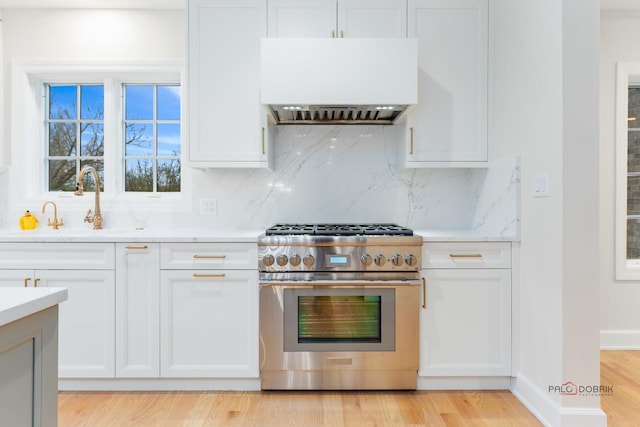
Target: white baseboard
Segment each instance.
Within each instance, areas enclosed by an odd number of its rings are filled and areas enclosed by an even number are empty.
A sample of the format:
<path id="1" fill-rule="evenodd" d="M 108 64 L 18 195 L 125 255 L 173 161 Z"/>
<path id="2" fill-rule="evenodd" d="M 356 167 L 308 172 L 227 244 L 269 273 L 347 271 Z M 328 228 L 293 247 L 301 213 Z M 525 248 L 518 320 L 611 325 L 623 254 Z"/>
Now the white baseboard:
<path id="1" fill-rule="evenodd" d="M 418 377 L 418 390 L 509 390 L 511 381 L 510 377 Z"/>
<path id="2" fill-rule="evenodd" d="M 529 380 L 521 375 L 512 379 L 511 391 L 529 410 L 538 420 L 546 426 L 555 427 L 606 427 L 607 423 L 607 418 L 605 413 L 599 408 L 564 407 L 558 402 L 550 398 L 546 390 L 542 390 Z"/>
<path id="3" fill-rule="evenodd" d="M 254 379 L 147 379 L 92 379 L 59 379 L 57 388 L 61 391 L 187 391 L 191 390 L 196 391 L 256 391 L 260 390 L 260 379 Z"/>
<path id="4" fill-rule="evenodd" d="M 640 330 L 600 330 L 600 348 L 603 350 L 640 350 Z"/>

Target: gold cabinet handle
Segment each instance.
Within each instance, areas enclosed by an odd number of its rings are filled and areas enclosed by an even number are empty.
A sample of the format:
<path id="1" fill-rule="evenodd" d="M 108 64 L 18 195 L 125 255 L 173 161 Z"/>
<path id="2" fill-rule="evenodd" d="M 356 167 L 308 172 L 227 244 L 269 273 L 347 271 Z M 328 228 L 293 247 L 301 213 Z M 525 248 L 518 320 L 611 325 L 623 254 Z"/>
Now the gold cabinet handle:
<path id="1" fill-rule="evenodd" d="M 342 29 L 340 32 L 340 38 L 344 38 L 344 32 Z"/>
<path id="2" fill-rule="evenodd" d="M 197 254 L 192 257 L 195 259 L 222 259 L 226 258 L 226 255 L 197 255 Z"/>
<path id="3" fill-rule="evenodd" d="M 147 245 L 140 245 L 138 246 L 134 245 L 128 245 L 127 244 L 126 249 L 139 250 L 149 249 Z"/>
<path id="4" fill-rule="evenodd" d="M 449 254 L 450 258 L 482 258 L 482 254 Z"/>
<path id="5" fill-rule="evenodd" d="M 34 287 L 38 287 L 38 284 L 41 279 L 40 278 L 36 278 L 34 281 Z"/>
<path id="6" fill-rule="evenodd" d="M 414 151 L 414 128 L 412 127 L 410 127 L 410 155 L 413 155 Z"/>
<path id="7" fill-rule="evenodd" d="M 331 37 L 334 38 L 335 38 L 335 30 L 332 30 L 331 33 Z"/>
<path id="8" fill-rule="evenodd" d="M 262 150 L 262 154 L 264 155 L 266 154 L 265 147 L 265 129 L 266 128 L 262 127 L 261 132 L 261 136 Z"/>
<path id="9" fill-rule="evenodd" d="M 32 278 L 25 278 L 24 281 L 24 287 L 28 287 L 28 284 L 31 279 Z"/>
<path id="10" fill-rule="evenodd" d="M 426 278 L 423 277 L 422 279 L 423 285 L 423 302 L 422 306 L 424 310 L 425 309 L 427 308 L 427 304 L 426 287 Z"/>
<path id="11" fill-rule="evenodd" d="M 194 273 L 193 276 L 195 278 L 221 278 L 225 277 L 225 273 L 208 274 Z"/>

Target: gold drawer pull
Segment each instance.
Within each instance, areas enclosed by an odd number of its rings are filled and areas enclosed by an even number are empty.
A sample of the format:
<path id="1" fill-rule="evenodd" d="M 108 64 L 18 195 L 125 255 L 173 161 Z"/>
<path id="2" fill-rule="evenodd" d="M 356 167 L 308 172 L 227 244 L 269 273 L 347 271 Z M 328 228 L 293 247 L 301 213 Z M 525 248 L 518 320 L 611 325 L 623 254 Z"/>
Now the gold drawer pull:
<path id="1" fill-rule="evenodd" d="M 450 254 L 449 256 L 452 258 L 482 258 L 482 254 Z"/>
<path id="2" fill-rule="evenodd" d="M 24 287 L 28 287 L 28 284 L 31 279 L 32 278 L 25 278 L 24 281 Z"/>
<path id="3" fill-rule="evenodd" d="M 424 310 L 425 309 L 427 308 L 427 304 L 426 285 L 426 278 L 423 277 L 422 279 L 423 285 L 423 302 L 422 306 Z"/>
<path id="4" fill-rule="evenodd" d="M 39 283 L 41 279 L 40 278 L 36 278 L 34 281 L 34 287 L 38 287 L 38 283 Z"/>
<path id="5" fill-rule="evenodd" d="M 225 277 L 225 273 L 210 274 L 206 274 L 194 273 L 193 276 L 195 278 L 221 278 Z"/>
<path id="6" fill-rule="evenodd" d="M 148 246 L 146 245 L 141 245 L 137 246 L 133 245 L 128 245 L 127 244 L 126 249 L 132 249 L 136 250 L 141 249 L 139 250 L 148 249 Z"/>
<path id="7" fill-rule="evenodd" d="M 194 255 L 193 258 L 196 259 L 222 259 L 226 258 L 226 255 Z"/>

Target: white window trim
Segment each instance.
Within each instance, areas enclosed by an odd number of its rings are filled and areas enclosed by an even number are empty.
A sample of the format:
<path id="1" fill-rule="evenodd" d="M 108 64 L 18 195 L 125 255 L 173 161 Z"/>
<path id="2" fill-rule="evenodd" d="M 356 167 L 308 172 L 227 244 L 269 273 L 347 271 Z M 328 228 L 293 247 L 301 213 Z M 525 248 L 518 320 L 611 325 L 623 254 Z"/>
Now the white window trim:
<path id="1" fill-rule="evenodd" d="M 87 204 L 87 199 L 70 194 L 46 191 L 44 186 L 45 156 L 42 100 L 44 83 L 97 83 L 105 85 L 105 111 L 118 111 L 116 115 L 105 115 L 105 144 L 113 144 L 114 149 L 105 154 L 105 184 L 101 199 L 102 209 L 115 212 L 161 210 L 165 212 L 192 211 L 191 178 L 191 169 L 187 167 L 185 159 L 186 153 L 186 122 L 185 118 L 186 104 L 184 75 L 186 70 L 182 61 L 140 62 L 19 61 L 12 64 L 11 77 L 11 179 L 10 206 L 17 211 L 25 206 L 39 206 L 46 200 L 64 200 L 64 205 L 71 209 L 84 209 Z M 182 142 L 181 193 L 128 193 L 116 190 L 122 187 L 122 177 L 118 172 L 122 167 L 114 168 L 115 162 L 121 162 L 122 156 L 121 130 L 122 104 L 120 96 L 122 83 L 173 83 L 180 82 L 183 92 L 181 103 Z"/>

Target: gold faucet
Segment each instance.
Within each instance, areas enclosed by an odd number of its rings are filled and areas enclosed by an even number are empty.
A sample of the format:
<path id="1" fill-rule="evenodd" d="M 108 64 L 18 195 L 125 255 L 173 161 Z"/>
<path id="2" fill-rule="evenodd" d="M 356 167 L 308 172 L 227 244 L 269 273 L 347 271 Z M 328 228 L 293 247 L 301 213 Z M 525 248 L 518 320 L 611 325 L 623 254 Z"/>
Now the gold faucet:
<path id="1" fill-rule="evenodd" d="M 100 205 L 100 182 L 98 174 L 95 168 L 91 166 L 86 166 L 81 169 L 79 174 L 75 192 L 73 193 L 76 195 L 83 195 L 83 178 L 86 171 L 90 171 L 94 178 L 95 188 L 95 201 L 94 214 L 92 215 L 91 209 L 89 209 L 84 219 L 85 222 L 92 223 L 95 230 L 102 229 L 103 218 L 101 214 Z"/>
<path id="2" fill-rule="evenodd" d="M 50 218 L 48 220 L 48 224 L 46 225 L 53 227 L 53 229 L 58 229 L 59 227 L 64 225 L 62 218 L 58 222 L 57 213 L 57 207 L 54 201 L 47 201 L 43 204 L 42 209 L 42 213 L 45 213 L 45 208 L 48 204 L 52 204 L 53 205 L 54 213 L 54 218 L 53 223 Z"/>

